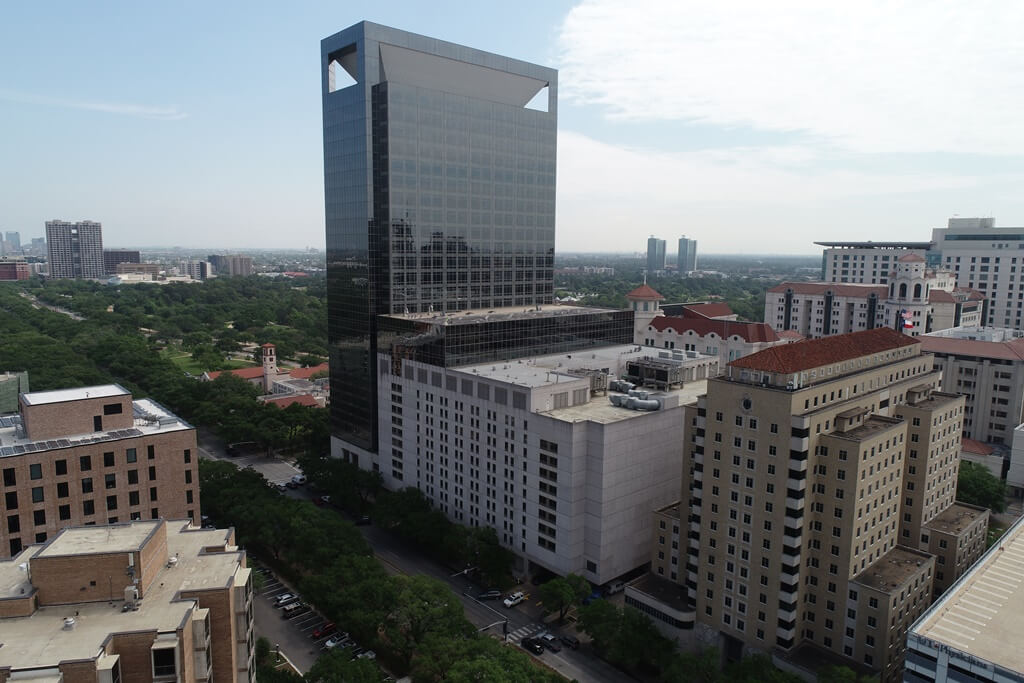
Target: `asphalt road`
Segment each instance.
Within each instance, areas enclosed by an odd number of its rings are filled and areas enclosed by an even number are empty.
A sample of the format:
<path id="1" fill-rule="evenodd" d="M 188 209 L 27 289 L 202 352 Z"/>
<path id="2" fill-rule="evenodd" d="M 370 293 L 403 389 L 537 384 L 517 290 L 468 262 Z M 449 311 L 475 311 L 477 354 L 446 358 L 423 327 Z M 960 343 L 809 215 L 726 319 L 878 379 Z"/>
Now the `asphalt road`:
<path id="1" fill-rule="evenodd" d="M 452 576 L 449 570 L 404 544 L 383 529 L 371 525 L 358 527 L 373 548 L 376 556 L 389 572 L 427 575 L 444 582 L 461 598 L 467 619 L 480 629 L 517 646 L 522 639 L 543 630 L 574 635 L 581 640 L 580 650 L 564 648 L 558 653 L 547 651 L 537 657 L 569 679 L 602 683 L 616 683 L 634 679 L 595 656 L 590 649 L 589 639 L 569 625 L 561 626 L 545 623 L 542 607 L 537 603 L 535 587 L 525 584 L 511 589 L 522 591 L 527 596 L 523 603 L 511 609 L 505 608 L 500 600 L 480 602 L 474 598 L 486 588 L 474 584 L 461 575 Z M 263 600 L 256 607 L 256 631 L 279 644 L 300 670 L 307 671 L 319 653 L 311 641 L 280 617 L 277 611 Z M 203 457 L 228 460 L 242 467 L 252 467 L 272 482 L 286 482 L 299 470 L 289 463 L 276 458 L 261 455 L 232 458 L 225 454 L 225 445 L 212 435 L 199 432 L 199 450 Z M 303 487 L 287 491 L 287 495 L 299 498 L 312 498 L 311 494 Z M 508 622 L 507 636 L 503 635 L 503 625 L 506 618 Z"/>

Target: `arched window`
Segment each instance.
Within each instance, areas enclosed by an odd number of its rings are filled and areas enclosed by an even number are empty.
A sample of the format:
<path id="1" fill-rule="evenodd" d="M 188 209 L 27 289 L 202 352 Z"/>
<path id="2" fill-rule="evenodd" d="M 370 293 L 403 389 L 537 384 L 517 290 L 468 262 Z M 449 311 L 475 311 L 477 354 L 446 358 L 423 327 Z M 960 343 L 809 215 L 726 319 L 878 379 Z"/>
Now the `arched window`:
<path id="1" fill-rule="evenodd" d="M 900 284 L 899 293 L 899 297 L 904 299 L 907 295 L 907 285 L 906 283 L 902 283 Z"/>
<path id="2" fill-rule="evenodd" d="M 922 285 L 918 283 L 914 285 L 914 298 L 916 299 L 921 299 Z"/>
<path id="3" fill-rule="evenodd" d="M 895 283 L 891 283 L 890 286 L 890 296 L 895 296 Z"/>

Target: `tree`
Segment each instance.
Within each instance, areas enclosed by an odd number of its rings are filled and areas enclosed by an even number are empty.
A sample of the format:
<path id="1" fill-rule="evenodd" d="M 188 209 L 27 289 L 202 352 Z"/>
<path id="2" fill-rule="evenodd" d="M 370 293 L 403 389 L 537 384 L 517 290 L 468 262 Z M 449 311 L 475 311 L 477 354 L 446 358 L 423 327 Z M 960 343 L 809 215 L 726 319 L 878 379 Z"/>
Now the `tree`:
<path id="1" fill-rule="evenodd" d="M 960 462 L 957 490 L 957 500 L 963 502 L 989 508 L 997 512 L 1004 512 L 1006 508 L 1006 484 L 991 473 L 987 468 L 982 465 L 968 461 Z"/>
<path id="2" fill-rule="evenodd" d="M 599 649 L 607 649 L 617 638 L 621 620 L 621 611 L 607 600 L 598 599 L 580 608 L 577 628 L 590 635 Z"/>
<path id="3" fill-rule="evenodd" d="M 339 648 L 319 657 L 310 670 L 303 678 L 307 683 L 333 683 L 337 682 L 352 683 L 378 683 L 381 679 L 381 672 L 376 662 L 366 659 L 351 659 L 349 651 Z"/>
<path id="4" fill-rule="evenodd" d="M 872 676 L 858 676 L 853 670 L 845 666 L 838 665 L 828 667 L 819 672 L 818 677 L 818 683 L 877 683 L 877 678 Z"/>
<path id="5" fill-rule="evenodd" d="M 571 573 L 564 577 L 558 577 L 547 582 L 540 587 L 539 593 L 545 612 L 559 612 L 559 622 L 564 621 L 566 613 L 572 606 L 580 604 L 591 592 L 591 586 L 584 577 Z"/>
<path id="6" fill-rule="evenodd" d="M 398 575 L 389 578 L 397 587 L 396 599 L 392 609 L 382 623 L 382 638 L 403 662 L 408 667 L 417 648 L 430 634 L 437 634 L 451 638 L 468 637 L 475 633 L 475 629 L 465 618 L 462 603 L 446 585 L 435 579 L 422 575 Z"/>

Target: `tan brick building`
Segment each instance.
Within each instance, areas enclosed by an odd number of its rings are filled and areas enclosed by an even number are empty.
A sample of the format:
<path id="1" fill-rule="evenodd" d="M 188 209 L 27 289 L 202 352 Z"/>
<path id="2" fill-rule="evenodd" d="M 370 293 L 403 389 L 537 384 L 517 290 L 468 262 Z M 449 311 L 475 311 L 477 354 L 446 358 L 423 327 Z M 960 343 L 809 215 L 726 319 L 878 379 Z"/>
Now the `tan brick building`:
<path id="1" fill-rule="evenodd" d="M 654 523 L 671 528 L 675 516 L 686 521 L 678 550 L 667 544 L 678 539 L 668 535 L 652 548 L 652 571 L 668 578 L 680 562 L 677 580 L 693 608 L 697 641 L 717 644 L 732 657 L 749 650 L 772 653 L 800 668 L 831 659 L 880 674 L 883 682 L 900 679 L 907 627 L 930 603 L 934 590 L 952 582 L 982 553 L 988 512 L 954 502 L 964 406 L 963 397 L 936 391 L 942 381 L 930 355 L 922 354 L 919 340 L 884 327 L 872 330 L 770 348 L 730 363 L 724 376 L 709 380 L 707 394 L 688 407 L 684 450 L 683 515 L 670 506 L 654 511 Z"/>
<path id="2" fill-rule="evenodd" d="M 0 683 L 13 680 L 61 683 L 148 683 L 156 681 L 238 683 L 254 681 L 252 583 L 244 551 L 235 546 L 233 530 L 200 530 L 186 520 L 156 520 L 64 529 L 44 544 L 30 546 L 11 559 L 0 561 Z"/>
<path id="3" fill-rule="evenodd" d="M 199 520 L 200 511 L 197 446 L 194 428 L 150 399 L 133 400 L 129 392 L 116 384 L 81 388 L 20 394 L 18 414 L 0 415 L 0 557 L 11 557 L 32 543 L 43 543 L 65 527 L 162 518 Z"/>

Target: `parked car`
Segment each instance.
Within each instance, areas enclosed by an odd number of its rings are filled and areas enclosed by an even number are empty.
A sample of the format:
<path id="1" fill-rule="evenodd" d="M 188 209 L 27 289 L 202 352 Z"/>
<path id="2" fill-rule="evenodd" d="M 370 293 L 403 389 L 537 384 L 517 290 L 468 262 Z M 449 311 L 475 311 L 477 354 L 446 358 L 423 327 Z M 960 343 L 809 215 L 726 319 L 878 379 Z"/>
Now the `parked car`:
<path id="1" fill-rule="evenodd" d="M 324 642 L 324 649 L 331 650 L 340 647 L 344 647 L 352 641 L 347 636 L 347 634 L 343 635 L 338 634 Z"/>
<path id="2" fill-rule="evenodd" d="M 615 581 L 610 584 L 606 590 L 606 595 L 613 595 L 618 593 L 624 591 L 625 587 L 625 583 L 621 581 Z"/>
<path id="3" fill-rule="evenodd" d="M 336 631 L 336 625 L 332 622 L 328 622 L 317 628 L 312 632 L 311 637 L 314 639 L 318 639 L 330 635 Z"/>
<path id="4" fill-rule="evenodd" d="M 481 601 L 488 600 L 495 600 L 501 597 L 501 591 L 497 590 L 488 590 L 476 596 L 476 599 Z"/>
<path id="5" fill-rule="evenodd" d="M 291 482 L 297 485 L 304 485 L 307 481 L 307 477 L 303 474 L 296 474 L 291 478 Z"/>
<path id="6" fill-rule="evenodd" d="M 287 491 L 290 486 L 286 483 L 281 482 L 274 484 L 274 486 L 278 491 L 283 492 Z"/>
<path id="7" fill-rule="evenodd" d="M 355 657 L 361 659 L 365 659 L 376 660 L 376 655 L 373 650 L 366 650 Z"/>
<path id="8" fill-rule="evenodd" d="M 296 602 L 282 607 L 282 619 L 290 619 L 307 611 L 306 605 L 300 602 Z"/>
<path id="9" fill-rule="evenodd" d="M 541 655 L 544 651 L 544 647 L 533 638 L 524 638 L 520 643 L 521 646 L 528 651 L 536 655 Z"/>
<path id="10" fill-rule="evenodd" d="M 282 607 L 288 604 L 299 600 L 299 596 L 295 594 L 289 593 L 285 593 L 278 596 L 275 601 L 275 607 Z"/>
<path id="11" fill-rule="evenodd" d="M 539 640 L 542 645 L 553 652 L 560 652 L 562 649 L 558 639 L 552 634 L 547 632 L 539 637 Z"/>
<path id="12" fill-rule="evenodd" d="M 322 495 L 314 498 L 313 502 L 318 506 L 325 506 L 330 504 L 331 500 L 331 495 Z"/>
<path id="13" fill-rule="evenodd" d="M 570 648 L 574 650 L 578 649 L 580 645 L 579 639 L 571 635 L 564 634 L 560 636 L 561 642 Z"/>
<path id="14" fill-rule="evenodd" d="M 524 594 L 519 591 L 511 594 L 504 599 L 503 603 L 506 608 L 510 608 L 521 603 L 525 598 Z"/>

